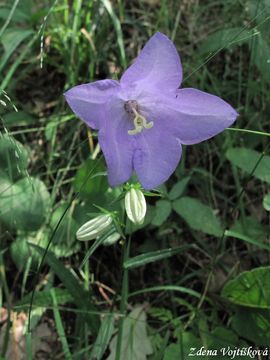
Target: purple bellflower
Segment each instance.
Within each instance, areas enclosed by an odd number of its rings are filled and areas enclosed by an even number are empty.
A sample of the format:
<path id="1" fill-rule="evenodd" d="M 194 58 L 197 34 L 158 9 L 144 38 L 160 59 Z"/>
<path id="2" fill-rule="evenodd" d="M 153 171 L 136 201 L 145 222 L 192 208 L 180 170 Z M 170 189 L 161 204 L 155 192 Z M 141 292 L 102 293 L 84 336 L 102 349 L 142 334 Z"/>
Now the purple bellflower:
<path id="1" fill-rule="evenodd" d="M 114 80 L 103 80 L 73 87 L 65 93 L 66 100 L 73 111 L 80 118 L 91 128 L 99 130 L 98 139 L 107 164 L 109 182 L 112 187 L 128 181 L 134 170 L 139 181 L 145 189 L 153 189 L 167 180 L 177 167 L 181 157 L 181 144 L 189 145 L 198 143 L 210 138 L 221 132 L 235 121 L 238 114 L 230 105 L 218 97 L 192 88 L 179 89 L 182 79 L 182 68 L 180 58 L 174 45 L 166 36 L 158 31 L 147 43 L 135 61 L 124 73 L 119 82 Z"/>

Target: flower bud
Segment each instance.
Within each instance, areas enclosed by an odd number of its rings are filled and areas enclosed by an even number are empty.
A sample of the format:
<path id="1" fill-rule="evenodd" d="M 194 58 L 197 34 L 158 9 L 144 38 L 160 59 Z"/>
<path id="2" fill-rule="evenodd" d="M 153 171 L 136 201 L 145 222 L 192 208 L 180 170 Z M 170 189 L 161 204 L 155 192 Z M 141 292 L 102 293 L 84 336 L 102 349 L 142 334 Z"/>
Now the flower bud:
<path id="1" fill-rule="evenodd" d="M 113 245 L 115 243 L 121 238 L 121 236 L 118 232 L 114 232 L 114 233 L 108 236 L 102 244 L 102 245 L 107 246 Z"/>
<path id="2" fill-rule="evenodd" d="M 132 188 L 126 193 L 125 198 L 125 207 L 127 215 L 130 220 L 131 221 L 136 224 L 141 224 L 143 223 L 146 212 L 146 207 L 147 209 L 145 198 L 141 190 Z"/>
<path id="3" fill-rule="evenodd" d="M 86 241 L 94 239 L 97 237 L 103 235 L 109 227 L 112 222 L 112 218 L 111 215 L 106 214 L 103 214 L 87 222 L 79 228 L 79 229 L 76 234 L 77 239 L 81 241 Z"/>

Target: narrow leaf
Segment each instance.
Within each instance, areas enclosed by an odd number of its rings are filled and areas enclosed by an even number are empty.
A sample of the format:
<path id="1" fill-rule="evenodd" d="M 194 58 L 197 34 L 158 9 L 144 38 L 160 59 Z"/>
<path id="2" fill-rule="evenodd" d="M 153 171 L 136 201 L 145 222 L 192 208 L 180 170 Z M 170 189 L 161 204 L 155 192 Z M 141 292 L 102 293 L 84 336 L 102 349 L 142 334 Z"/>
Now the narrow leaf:
<path id="1" fill-rule="evenodd" d="M 175 255 L 183 251 L 192 247 L 192 245 L 185 245 L 185 246 L 174 248 L 169 248 L 161 250 L 151 252 L 144 254 L 139 255 L 135 257 L 128 259 L 124 264 L 124 268 L 126 269 L 130 269 L 146 265 L 146 264 L 164 259 Z"/>
<path id="2" fill-rule="evenodd" d="M 96 314 L 97 310 L 94 306 L 90 295 L 79 283 L 77 278 L 73 274 L 73 273 L 69 270 L 56 258 L 54 254 L 49 251 L 46 254 L 45 261 L 52 269 L 56 274 L 73 297 L 76 304 L 78 308 L 86 311 L 85 317 L 88 322 L 91 329 L 95 334 L 99 326 L 99 322 Z M 39 254 L 43 256 L 45 251 L 44 249 L 34 244 L 30 244 Z M 89 312 L 93 312 L 93 314 L 89 314 Z"/>

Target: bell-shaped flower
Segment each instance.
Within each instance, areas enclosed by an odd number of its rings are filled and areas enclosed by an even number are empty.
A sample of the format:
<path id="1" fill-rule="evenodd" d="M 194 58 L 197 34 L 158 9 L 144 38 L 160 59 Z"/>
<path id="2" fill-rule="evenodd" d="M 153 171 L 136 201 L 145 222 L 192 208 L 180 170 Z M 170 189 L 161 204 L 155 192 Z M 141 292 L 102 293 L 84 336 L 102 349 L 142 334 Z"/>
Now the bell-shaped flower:
<path id="1" fill-rule="evenodd" d="M 71 108 L 89 127 L 99 130 L 98 135 L 99 142 L 107 163 L 109 183 L 113 186 L 126 182 L 135 170 L 139 181 L 145 189 L 152 189 L 166 181 L 176 168 L 181 157 L 181 144 L 189 145 L 198 143 L 217 135 L 234 122 L 238 114 L 228 103 L 216 96 L 191 88 L 179 89 L 182 79 L 182 68 L 179 56 L 173 43 L 164 35 L 157 32 L 147 43 L 135 61 L 124 73 L 119 82 L 114 80 L 103 80 L 76 86 L 65 93 L 66 99 Z"/>
<path id="2" fill-rule="evenodd" d="M 136 224 L 142 224 L 144 220 L 146 213 L 147 208 L 146 201 L 144 195 L 141 190 L 133 188 L 132 188 L 126 193 L 125 198 L 125 208 L 127 215 L 130 220 L 131 221 Z"/>
<path id="3" fill-rule="evenodd" d="M 110 214 L 102 214 L 87 222 L 79 228 L 76 234 L 77 239 L 81 241 L 87 241 L 92 240 L 104 234 L 109 228 L 113 220 Z"/>

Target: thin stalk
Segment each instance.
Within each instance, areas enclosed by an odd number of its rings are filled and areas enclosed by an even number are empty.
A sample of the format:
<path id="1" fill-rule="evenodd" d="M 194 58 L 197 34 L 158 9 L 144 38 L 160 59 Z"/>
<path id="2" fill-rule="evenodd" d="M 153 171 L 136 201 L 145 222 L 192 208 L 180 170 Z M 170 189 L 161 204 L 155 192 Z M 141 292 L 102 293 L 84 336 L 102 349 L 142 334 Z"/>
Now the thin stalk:
<path id="1" fill-rule="evenodd" d="M 53 304 L 53 310 L 56 327 L 60 341 L 61 341 L 65 359 L 68 360 L 72 360 L 72 356 L 69 348 L 67 339 L 66 337 L 64 328 L 61 317 L 58 307 L 57 297 L 56 297 L 54 289 L 51 289 L 50 292 Z"/>
<path id="2" fill-rule="evenodd" d="M 5 273 L 5 268 L 2 253 L 0 253 L 0 286 L 3 288 L 6 299 L 8 313 L 7 324 L 5 332 L 3 335 L 2 346 L 1 352 L 0 353 L 2 357 L 4 357 L 8 347 L 9 339 L 9 331 L 11 323 L 11 303 L 9 291 Z"/>
<path id="3" fill-rule="evenodd" d="M 270 133 L 257 131 L 253 130 L 246 129 L 234 128 L 228 128 L 225 130 L 240 132 L 253 134 L 255 135 L 266 136 L 270 137 Z"/>
<path id="4" fill-rule="evenodd" d="M 0 31 L 0 38 L 1 38 L 4 32 L 8 26 L 12 18 L 17 6 L 19 2 L 19 0 L 15 0 L 8 16 L 5 22 Z"/>
<path id="5" fill-rule="evenodd" d="M 128 260 L 129 256 L 130 248 L 130 237 L 129 235 L 128 240 L 125 241 L 123 246 L 122 265 L 121 264 L 122 270 L 122 283 L 121 296 L 120 311 L 121 317 L 119 323 L 119 327 L 117 339 L 116 354 L 115 360 L 120 360 L 121 353 L 121 349 L 123 333 L 123 329 L 124 321 L 126 313 L 128 295 L 129 291 L 129 284 L 128 269 L 124 269 L 124 263 Z"/>
<path id="6" fill-rule="evenodd" d="M 82 0 L 77 0 L 75 4 L 75 13 L 73 22 L 72 31 L 71 53 L 70 60 L 71 58 L 71 78 L 69 82 L 69 83 L 74 84 L 77 77 L 77 70 L 75 64 L 75 52 L 77 43 L 78 31 L 80 24 L 80 19 L 82 3 Z"/>

